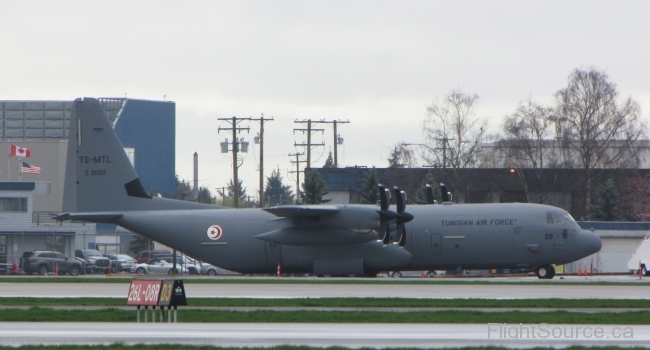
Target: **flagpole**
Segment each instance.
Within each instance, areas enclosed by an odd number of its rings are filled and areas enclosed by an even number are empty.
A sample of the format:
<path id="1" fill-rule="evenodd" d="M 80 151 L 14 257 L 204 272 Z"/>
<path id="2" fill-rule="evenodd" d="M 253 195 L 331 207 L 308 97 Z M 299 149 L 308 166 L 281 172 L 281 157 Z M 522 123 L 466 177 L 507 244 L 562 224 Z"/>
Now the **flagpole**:
<path id="1" fill-rule="evenodd" d="M 22 166 L 22 158 L 18 158 L 19 162 L 19 169 L 20 169 L 19 173 L 18 182 L 21 182 Z"/>

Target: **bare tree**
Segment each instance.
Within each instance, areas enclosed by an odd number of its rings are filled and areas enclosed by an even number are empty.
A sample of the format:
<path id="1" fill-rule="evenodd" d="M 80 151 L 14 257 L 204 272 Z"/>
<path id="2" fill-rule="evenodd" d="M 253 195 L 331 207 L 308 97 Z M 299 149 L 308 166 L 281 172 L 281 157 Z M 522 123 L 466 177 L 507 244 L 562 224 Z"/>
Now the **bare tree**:
<path id="1" fill-rule="evenodd" d="M 469 187 L 469 180 L 460 174 L 459 169 L 476 167 L 481 144 L 487 124 L 487 120 L 475 116 L 474 108 L 479 96 L 467 94 L 460 90 L 453 90 L 441 101 L 435 101 L 427 109 L 427 116 L 423 124 L 423 128 L 425 143 L 430 146 L 421 149 L 421 156 L 429 163 L 441 166 L 443 170 L 451 172 L 449 177 L 453 190 L 457 192 L 453 198 L 457 201 L 464 201 Z"/>
<path id="2" fill-rule="evenodd" d="M 417 160 L 415 156 L 411 150 L 403 146 L 406 145 L 402 142 L 395 144 L 390 156 L 387 160 L 389 164 L 389 168 L 412 168 L 417 167 Z"/>
<path id="3" fill-rule="evenodd" d="M 505 136 L 495 143 L 497 152 L 503 157 L 503 166 L 520 169 L 526 168 L 534 169 L 538 193 L 537 197 L 532 201 L 528 188 L 528 181 L 522 171 L 516 171 L 523 186 L 528 202 L 547 203 L 550 193 L 545 192 L 542 185 L 542 168 L 555 168 L 559 159 L 559 154 L 556 150 L 557 145 L 552 138 L 553 132 L 553 108 L 543 106 L 530 99 L 526 102 L 521 103 L 513 114 L 506 117 L 502 128 Z"/>
<path id="4" fill-rule="evenodd" d="M 608 80 L 607 74 L 592 68 L 588 70 L 575 69 L 570 75 L 567 88 L 557 91 L 556 96 L 558 105 L 556 118 L 563 142 L 563 146 L 567 151 L 569 156 L 580 168 L 584 169 L 585 184 L 585 214 L 588 215 L 591 207 L 592 182 L 602 174 L 602 169 L 637 167 L 639 152 L 638 141 L 646 137 L 646 127 L 639 119 L 639 104 L 630 98 L 619 103 L 616 85 Z"/>

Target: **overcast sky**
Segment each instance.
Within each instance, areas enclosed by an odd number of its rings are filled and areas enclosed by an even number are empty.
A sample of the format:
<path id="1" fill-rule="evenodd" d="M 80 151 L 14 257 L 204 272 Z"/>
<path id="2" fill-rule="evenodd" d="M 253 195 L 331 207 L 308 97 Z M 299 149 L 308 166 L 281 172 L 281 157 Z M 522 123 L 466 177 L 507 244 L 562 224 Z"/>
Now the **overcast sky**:
<path id="1" fill-rule="evenodd" d="M 490 120 L 490 131 L 497 132 L 504 116 L 513 112 L 518 103 L 529 98 L 552 104 L 554 92 L 566 86 L 569 73 L 576 68 L 594 68 L 605 71 L 624 97 L 631 97 L 641 104 L 642 118 L 647 123 L 650 109 L 650 1 L 318 1 L 0 1 L 0 99 L 72 99 L 83 96 L 171 100 L 176 102 L 176 171 L 183 179 L 192 179 L 192 153 L 199 152 L 200 185 L 212 189 L 224 186 L 232 176 L 231 155 L 220 153 L 219 142 L 233 137 L 217 128 L 229 126 L 217 118 L 273 116 L 276 120 L 265 124 L 265 176 L 279 166 L 287 185 L 296 183 L 288 154 L 304 150 L 293 145 L 306 141 L 293 120 L 350 120 L 338 129 L 345 142 L 339 149 L 339 164 L 385 167 L 391 149 L 397 142 L 422 142 L 421 124 L 432 101 L 443 98 L 453 88 L 480 96 L 475 114 Z M 245 157 L 239 172 L 251 196 L 258 187 L 259 148 L 255 145 Z M 314 135 L 313 142 L 325 141 L 325 147 L 316 147 L 312 152 L 313 166 L 322 166 L 332 145 L 332 128 L 326 125 L 324 135 Z M 242 135 L 251 143 L 260 125 L 250 121 L 251 133 Z"/>

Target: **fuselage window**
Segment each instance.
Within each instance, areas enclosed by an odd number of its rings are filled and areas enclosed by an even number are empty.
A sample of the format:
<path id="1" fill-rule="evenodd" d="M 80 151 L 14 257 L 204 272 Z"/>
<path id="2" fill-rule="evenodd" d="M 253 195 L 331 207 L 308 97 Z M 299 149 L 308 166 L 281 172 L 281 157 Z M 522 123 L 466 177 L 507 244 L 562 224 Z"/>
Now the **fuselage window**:
<path id="1" fill-rule="evenodd" d="M 563 229 L 563 239 L 567 239 L 568 237 L 568 231 L 567 229 Z"/>

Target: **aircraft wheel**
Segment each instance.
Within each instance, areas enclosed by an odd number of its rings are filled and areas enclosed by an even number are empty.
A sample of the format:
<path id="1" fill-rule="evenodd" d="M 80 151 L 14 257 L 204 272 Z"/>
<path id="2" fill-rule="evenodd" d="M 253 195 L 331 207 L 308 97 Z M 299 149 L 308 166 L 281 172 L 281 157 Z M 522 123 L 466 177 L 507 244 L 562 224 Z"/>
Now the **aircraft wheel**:
<path id="1" fill-rule="evenodd" d="M 555 274 L 555 270 L 553 266 L 552 265 L 548 265 L 546 266 L 542 266 L 537 268 L 536 272 L 539 279 L 551 279 L 553 278 Z"/>
<path id="2" fill-rule="evenodd" d="M 399 271 L 394 271 L 393 273 L 392 271 L 391 277 L 396 278 L 400 278 L 402 277 L 402 273 Z"/>

